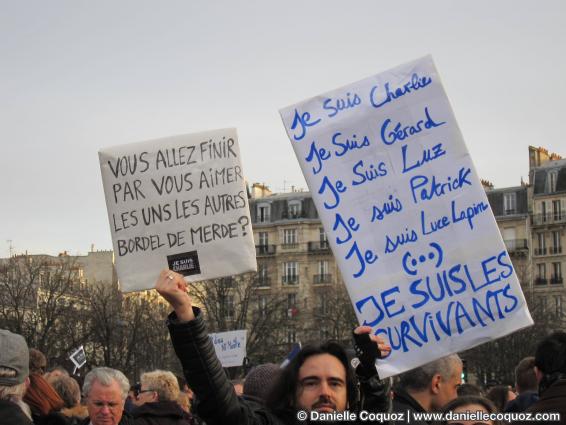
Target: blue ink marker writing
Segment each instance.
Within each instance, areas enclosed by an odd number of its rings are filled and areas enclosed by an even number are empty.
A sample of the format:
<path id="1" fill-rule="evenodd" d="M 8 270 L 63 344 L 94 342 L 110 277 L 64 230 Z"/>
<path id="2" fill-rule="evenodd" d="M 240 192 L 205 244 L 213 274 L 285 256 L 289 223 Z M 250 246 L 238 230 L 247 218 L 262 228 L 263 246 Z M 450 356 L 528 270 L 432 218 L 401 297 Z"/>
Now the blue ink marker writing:
<path id="1" fill-rule="evenodd" d="M 291 127 L 291 130 L 295 130 L 296 128 L 300 126 L 299 131 L 300 129 L 300 134 L 294 134 L 293 137 L 295 141 L 299 141 L 303 139 L 306 134 L 307 128 L 318 124 L 321 120 L 320 118 L 316 120 L 311 122 L 311 116 L 309 112 L 305 112 L 301 115 L 295 108 L 295 113 Z"/>
<path id="2" fill-rule="evenodd" d="M 333 117 L 343 110 L 354 107 L 361 104 L 361 99 L 355 92 L 353 96 L 348 92 L 345 99 L 339 98 L 335 100 L 331 98 L 325 99 L 323 103 L 323 109 L 327 111 L 327 115 L 329 118 Z"/>
<path id="3" fill-rule="evenodd" d="M 381 130 L 381 139 L 385 145 L 391 145 L 398 141 L 402 141 L 413 135 L 418 134 L 425 129 L 432 129 L 444 125 L 445 121 L 437 123 L 431 117 L 427 107 L 425 107 L 425 112 L 426 120 L 422 119 L 418 121 L 415 125 L 409 125 L 403 126 L 401 122 L 397 122 L 393 130 L 388 129 L 391 119 L 386 119 L 382 125 Z"/>
<path id="4" fill-rule="evenodd" d="M 427 76 L 419 77 L 417 73 L 413 73 L 409 82 L 406 83 L 402 86 L 391 90 L 390 87 L 389 82 L 385 83 L 384 87 L 385 95 L 385 99 L 380 101 L 378 98 L 378 86 L 373 86 L 370 92 L 370 102 L 374 108 L 378 108 L 386 104 L 415 90 L 418 90 L 427 86 L 432 83 L 432 79 Z"/>
<path id="5" fill-rule="evenodd" d="M 313 141 L 310 148 L 308 156 L 304 159 L 308 162 L 314 161 L 316 162 L 312 169 L 314 175 L 318 174 L 322 169 L 323 164 L 322 162 L 330 158 L 330 152 L 323 148 L 317 148 L 315 142 Z"/>

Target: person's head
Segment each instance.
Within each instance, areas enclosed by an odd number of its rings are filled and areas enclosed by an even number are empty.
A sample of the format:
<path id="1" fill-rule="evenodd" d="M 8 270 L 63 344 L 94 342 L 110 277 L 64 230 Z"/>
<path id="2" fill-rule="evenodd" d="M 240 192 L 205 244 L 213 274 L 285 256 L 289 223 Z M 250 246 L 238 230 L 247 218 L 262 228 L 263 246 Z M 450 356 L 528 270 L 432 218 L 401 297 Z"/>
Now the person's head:
<path id="1" fill-rule="evenodd" d="M 266 396 L 269 392 L 273 384 L 281 372 L 279 365 L 272 363 L 265 363 L 257 366 L 250 370 L 250 372 L 246 375 L 243 386 L 243 394 L 248 397 L 252 397 L 257 399 L 264 400 Z"/>
<path id="2" fill-rule="evenodd" d="M 63 367 L 58 365 L 52 368 L 47 372 L 44 374 L 44 378 L 50 383 L 61 376 L 65 376 L 69 377 L 69 372 Z"/>
<path id="3" fill-rule="evenodd" d="M 436 360 L 417 368 L 401 374 L 399 378 L 399 386 L 406 391 L 418 401 L 425 410 L 429 411 L 438 410 L 447 403 L 457 397 L 457 390 L 461 382 L 462 366 L 462 362 L 458 355 L 454 354 Z"/>
<path id="4" fill-rule="evenodd" d="M 349 365 L 347 356 L 343 348 L 335 342 L 328 342 L 318 346 L 305 346 L 281 372 L 266 399 L 266 405 L 276 412 L 289 412 L 290 410 L 343 411 L 355 405 L 357 398 L 356 385 L 352 371 Z"/>
<path id="5" fill-rule="evenodd" d="M 160 370 L 156 370 L 151 372 L 147 372 L 141 375 L 141 387 L 137 397 L 137 405 L 145 404 L 149 402 L 166 401 L 177 401 L 180 392 L 177 379 L 172 372 Z"/>
<path id="6" fill-rule="evenodd" d="M 80 404 L 81 398 L 81 393 L 79 385 L 75 379 L 69 376 L 61 375 L 51 380 L 51 385 L 59 395 L 63 401 L 65 408 L 71 408 L 75 406 Z"/>
<path id="7" fill-rule="evenodd" d="M 535 372 L 535 358 L 531 356 L 523 359 L 519 362 L 515 370 L 515 383 L 516 389 L 519 394 L 528 391 L 536 391 L 538 388 L 538 383 Z"/>
<path id="8" fill-rule="evenodd" d="M 47 360 L 44 354 L 40 351 L 34 348 L 29 350 L 29 374 L 37 374 L 44 375 L 47 365 Z"/>
<path id="9" fill-rule="evenodd" d="M 566 333 L 558 330 L 542 340 L 537 347 L 535 357 L 536 374 L 539 382 L 546 376 L 566 373 Z"/>
<path id="10" fill-rule="evenodd" d="M 516 397 L 508 385 L 498 385 L 491 388 L 486 394 L 486 398 L 493 402 L 493 403 L 499 411 L 503 412 L 507 403 Z"/>
<path id="11" fill-rule="evenodd" d="M 22 399 L 29 381 L 28 377 L 29 373 L 29 352 L 27 344 L 23 336 L 11 332 L 7 330 L 0 330 L 0 400 L 5 400 L 13 398 L 20 400 Z"/>
<path id="12" fill-rule="evenodd" d="M 124 408 L 124 403 L 127 396 L 130 385 L 128 380 L 121 371 L 104 367 L 100 367 L 92 370 L 86 376 L 83 385 L 83 394 L 86 399 L 88 412 L 92 425 L 117 425 L 121 420 Z"/>
<path id="13" fill-rule="evenodd" d="M 457 390 L 458 397 L 467 396 L 476 396 L 483 397 L 483 393 L 482 389 L 478 386 L 470 383 L 465 383 L 461 385 L 460 385 Z"/>
<path id="14" fill-rule="evenodd" d="M 459 413 L 464 413 L 468 412 L 473 413 L 477 412 L 490 413 L 497 413 L 497 410 L 491 401 L 483 397 L 470 395 L 468 396 L 464 396 L 454 399 L 448 403 L 442 408 L 442 412 L 446 413 L 450 412 Z M 490 421 L 492 420 L 482 421 L 463 420 L 457 419 L 459 420 L 451 420 L 439 422 L 440 425 L 474 425 L 478 424 L 485 425 L 498 425 L 500 421 Z"/>
<path id="15" fill-rule="evenodd" d="M 238 396 L 242 396 L 243 394 L 243 387 L 244 383 L 243 379 L 232 379 L 231 382 L 235 392 Z"/>

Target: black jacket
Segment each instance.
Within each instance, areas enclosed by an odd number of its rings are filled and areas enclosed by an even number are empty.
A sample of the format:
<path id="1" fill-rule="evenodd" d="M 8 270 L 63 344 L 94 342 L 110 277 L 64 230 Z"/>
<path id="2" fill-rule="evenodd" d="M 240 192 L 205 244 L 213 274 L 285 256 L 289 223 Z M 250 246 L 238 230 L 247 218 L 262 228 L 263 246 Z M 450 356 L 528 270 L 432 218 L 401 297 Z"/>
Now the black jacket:
<path id="1" fill-rule="evenodd" d="M 133 414 L 135 425 L 192 425 L 191 417 L 174 401 L 157 401 L 159 402 L 146 403 L 134 409 Z"/>
<path id="2" fill-rule="evenodd" d="M 248 401 L 238 398 L 217 357 L 212 343 L 209 338 L 207 330 L 199 308 L 193 307 L 195 320 L 184 323 L 178 323 L 174 312 L 169 316 L 168 325 L 174 349 L 182 365 L 186 381 L 200 400 L 197 415 L 209 425 L 282 425 L 298 423 L 295 411 L 283 416 L 277 416 L 262 404 Z M 377 379 L 366 379 L 362 383 L 362 390 L 374 392 L 365 396 L 366 402 L 364 408 L 368 410 L 372 406 L 377 409 L 387 405 L 387 388 Z"/>
<path id="3" fill-rule="evenodd" d="M 17 404 L 11 401 L 7 400 L 0 400 L 0 415 L 2 424 L 7 425 L 33 425 L 31 420 L 22 410 Z"/>
<path id="4" fill-rule="evenodd" d="M 521 393 L 514 399 L 508 402 L 505 408 L 504 412 L 523 412 L 533 404 L 539 399 L 538 393 L 535 391 L 526 391 Z"/>
<path id="5" fill-rule="evenodd" d="M 126 412 L 124 411 L 121 419 L 118 424 L 119 425 L 135 425 L 133 417 Z M 88 425 L 91 423 L 89 417 L 86 417 L 81 423 L 81 425 Z"/>
<path id="6" fill-rule="evenodd" d="M 403 413 L 405 416 L 402 421 L 392 421 L 391 424 L 403 424 L 410 423 L 414 425 L 428 425 L 428 422 L 424 421 L 415 421 L 413 417 L 409 419 L 406 416 L 411 415 L 416 412 L 419 413 L 426 413 L 426 410 L 411 396 L 406 392 L 400 389 L 396 389 L 393 401 L 392 412 L 397 413 Z"/>
<path id="7" fill-rule="evenodd" d="M 541 392 L 539 400 L 530 406 L 526 411 L 534 414 L 539 413 L 560 413 L 561 417 L 560 422 L 550 422 L 548 423 L 559 425 L 566 425 L 566 379 L 560 379 L 551 384 L 548 388 Z"/>

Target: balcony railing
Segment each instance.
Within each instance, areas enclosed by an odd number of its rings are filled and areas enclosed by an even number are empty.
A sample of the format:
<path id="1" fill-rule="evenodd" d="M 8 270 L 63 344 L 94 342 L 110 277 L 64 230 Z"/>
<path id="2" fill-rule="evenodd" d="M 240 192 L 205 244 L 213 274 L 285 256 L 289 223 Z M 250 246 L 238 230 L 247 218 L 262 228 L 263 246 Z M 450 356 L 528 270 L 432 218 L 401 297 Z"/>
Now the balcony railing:
<path id="1" fill-rule="evenodd" d="M 332 281 L 332 275 L 330 274 L 315 274 L 317 275 L 313 275 L 313 282 L 314 284 L 318 284 L 331 283 Z"/>
<path id="2" fill-rule="evenodd" d="M 535 281 L 535 285 L 546 285 L 548 282 L 546 278 L 536 278 Z"/>
<path id="3" fill-rule="evenodd" d="M 269 277 L 263 276 L 261 277 L 257 277 L 255 281 L 257 286 L 260 287 L 267 287 L 271 286 L 271 280 Z"/>
<path id="4" fill-rule="evenodd" d="M 544 214 L 531 214 L 531 220 L 533 225 L 540 225 L 555 224 L 566 223 L 566 211 L 561 211 L 557 212 L 553 212 Z"/>
<path id="5" fill-rule="evenodd" d="M 563 253 L 562 252 L 562 247 L 560 246 L 553 246 L 549 247 L 549 254 L 554 255 Z"/>
<path id="6" fill-rule="evenodd" d="M 506 247 L 509 252 L 515 252 L 513 251 L 528 249 L 527 239 L 513 239 L 511 240 L 505 240 L 504 242 Z"/>
<path id="7" fill-rule="evenodd" d="M 299 282 L 299 276 L 297 275 L 283 275 L 282 278 L 282 283 L 285 284 L 298 284 Z"/>
<path id="8" fill-rule="evenodd" d="M 308 252 L 313 253 L 327 252 L 331 249 L 330 248 L 328 241 L 318 241 L 314 242 L 308 242 Z"/>
<path id="9" fill-rule="evenodd" d="M 535 256 L 547 255 L 547 248 L 535 248 L 534 253 Z"/>
<path id="10" fill-rule="evenodd" d="M 551 284 L 562 284 L 563 282 L 563 277 L 561 276 L 553 276 L 550 281 Z"/>
<path id="11" fill-rule="evenodd" d="M 276 251 L 276 246 L 274 245 L 256 245 L 256 255 L 275 255 Z"/>

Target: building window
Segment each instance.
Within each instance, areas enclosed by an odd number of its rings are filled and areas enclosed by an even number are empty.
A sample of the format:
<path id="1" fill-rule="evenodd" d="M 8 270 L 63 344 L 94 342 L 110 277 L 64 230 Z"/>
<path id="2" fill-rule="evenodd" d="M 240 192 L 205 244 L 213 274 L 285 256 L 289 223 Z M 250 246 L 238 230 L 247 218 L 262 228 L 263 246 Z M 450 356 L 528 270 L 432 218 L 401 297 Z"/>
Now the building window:
<path id="1" fill-rule="evenodd" d="M 556 316 L 560 318 L 562 315 L 562 298 L 559 294 L 558 296 L 555 296 L 555 305 L 556 309 L 555 310 Z"/>
<path id="2" fill-rule="evenodd" d="M 294 328 L 290 328 L 287 333 L 287 341 L 290 345 L 291 344 L 296 342 L 296 331 Z"/>
<path id="3" fill-rule="evenodd" d="M 539 299 L 539 307 L 542 314 L 546 313 L 547 309 L 547 299 L 545 296 L 541 296 Z"/>
<path id="4" fill-rule="evenodd" d="M 260 317 L 264 318 L 267 317 L 268 313 L 268 304 L 267 297 L 265 296 L 260 296 L 258 300 L 258 309 Z"/>
<path id="5" fill-rule="evenodd" d="M 318 270 L 318 274 L 314 276 L 314 282 L 315 284 L 324 283 L 330 283 L 329 265 L 328 261 L 324 260 L 319 260 L 317 266 Z"/>
<path id="6" fill-rule="evenodd" d="M 292 309 L 296 307 L 296 293 L 290 293 L 288 294 L 287 295 L 287 307 L 288 309 Z"/>
<path id="7" fill-rule="evenodd" d="M 327 294 L 323 293 L 322 292 L 319 296 L 319 298 L 318 313 L 321 315 L 325 315 L 329 313 L 328 303 L 328 299 Z"/>
<path id="8" fill-rule="evenodd" d="M 295 247 L 297 244 L 297 229 L 284 229 L 284 246 L 289 247 Z"/>
<path id="9" fill-rule="evenodd" d="M 546 274 L 546 264 L 542 263 L 541 264 L 537 264 L 537 277 L 535 283 L 539 285 L 543 285 L 547 283 Z"/>
<path id="10" fill-rule="evenodd" d="M 299 218 L 301 215 L 301 201 L 290 201 L 288 204 L 288 218 L 290 219 Z"/>
<path id="11" fill-rule="evenodd" d="M 258 263 L 258 270 L 257 274 L 258 282 L 258 286 L 263 287 L 271 286 L 270 285 L 267 265 L 263 263 Z"/>
<path id="12" fill-rule="evenodd" d="M 546 222 L 547 221 L 549 217 L 547 217 L 547 212 L 546 203 L 547 202 L 543 201 L 541 203 L 541 210 L 542 222 Z"/>
<path id="13" fill-rule="evenodd" d="M 515 214 L 516 212 L 516 193 L 514 192 L 512 193 L 505 193 L 504 196 L 504 215 L 508 215 Z"/>
<path id="14" fill-rule="evenodd" d="M 553 212 L 553 220 L 556 222 L 558 222 L 562 220 L 562 215 L 561 204 L 560 200 L 554 200 L 553 202 L 552 200 Z"/>
<path id="15" fill-rule="evenodd" d="M 552 234 L 552 241 L 551 254 L 561 254 L 562 252 L 561 242 L 560 231 L 553 231 Z"/>
<path id="16" fill-rule="evenodd" d="M 257 208 L 257 221 L 261 223 L 269 222 L 270 220 L 270 205 L 268 204 L 259 204 Z"/>
<path id="17" fill-rule="evenodd" d="M 551 283 L 556 284 L 561 284 L 562 282 L 561 263 L 559 262 L 555 262 L 553 263 L 552 264 L 552 270 Z"/>
<path id="18" fill-rule="evenodd" d="M 548 184 L 547 189 L 547 193 L 552 193 L 556 192 L 557 179 L 558 175 L 558 170 L 553 170 L 548 173 L 548 177 L 547 182 Z"/>
<path id="19" fill-rule="evenodd" d="M 234 300 L 234 296 L 230 295 L 228 295 L 223 297 L 220 301 L 221 305 L 220 306 L 220 310 L 223 314 L 223 316 L 230 320 L 234 319 L 235 313 Z"/>
<path id="20" fill-rule="evenodd" d="M 546 251 L 545 234 L 543 233 L 539 233 L 538 232 L 537 237 L 538 248 L 535 249 L 535 255 L 546 255 Z"/>
<path id="21" fill-rule="evenodd" d="M 328 261 L 324 260 L 318 262 L 318 266 L 319 274 L 323 275 L 328 274 L 329 266 L 329 265 Z"/>
<path id="22" fill-rule="evenodd" d="M 327 235 L 323 227 L 320 227 L 319 230 L 319 239 L 321 247 L 322 248 L 327 248 L 328 246 L 328 240 Z"/>
<path id="23" fill-rule="evenodd" d="M 283 265 L 283 283 L 286 284 L 294 284 L 298 283 L 298 264 L 295 260 L 291 262 L 284 262 Z"/>
<path id="24" fill-rule="evenodd" d="M 258 241 L 260 246 L 264 246 L 264 247 L 268 245 L 268 233 L 266 232 L 259 232 Z"/>

